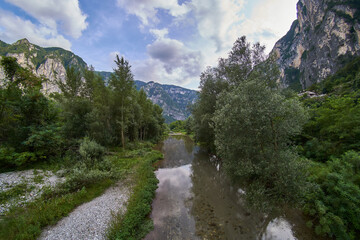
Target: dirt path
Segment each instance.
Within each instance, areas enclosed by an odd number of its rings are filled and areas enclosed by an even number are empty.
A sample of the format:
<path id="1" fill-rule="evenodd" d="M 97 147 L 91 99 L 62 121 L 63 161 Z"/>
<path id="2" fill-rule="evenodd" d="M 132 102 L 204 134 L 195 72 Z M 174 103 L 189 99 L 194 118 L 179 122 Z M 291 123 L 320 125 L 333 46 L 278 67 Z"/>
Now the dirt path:
<path id="1" fill-rule="evenodd" d="M 45 229 L 39 238 L 40 239 L 54 240 L 57 239 L 77 239 L 106 239 L 106 230 L 112 218 L 112 215 L 118 213 L 118 211 L 125 212 L 126 208 L 126 204 L 130 195 L 130 188 L 129 184 L 124 184 L 119 182 L 105 191 L 105 193 L 89 202 L 78 207 L 66 217 L 59 221 L 55 226 L 51 226 Z"/>

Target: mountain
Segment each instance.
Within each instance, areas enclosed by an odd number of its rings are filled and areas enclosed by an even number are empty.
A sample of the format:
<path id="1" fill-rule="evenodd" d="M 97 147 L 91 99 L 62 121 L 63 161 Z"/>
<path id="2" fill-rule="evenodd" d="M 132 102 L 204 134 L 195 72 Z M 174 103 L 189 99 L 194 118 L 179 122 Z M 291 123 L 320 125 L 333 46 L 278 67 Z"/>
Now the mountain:
<path id="1" fill-rule="evenodd" d="M 193 104 L 194 104 L 197 98 L 197 91 L 192 90 L 172 85 L 165 85 L 157 83 L 152 81 L 147 83 L 140 81 L 135 81 L 135 85 L 138 90 L 143 89 L 146 93 L 149 99 L 154 103 L 159 105 L 163 110 L 163 114 L 167 123 L 171 122 L 175 120 L 185 120 L 190 114 L 188 107 Z"/>
<path id="2" fill-rule="evenodd" d="M 62 81 L 65 80 L 66 74 L 66 67 L 73 66 L 79 69 L 87 67 L 87 65 L 82 58 L 69 51 L 55 47 L 43 48 L 31 43 L 26 39 L 24 38 L 12 44 L 8 44 L 0 40 L 0 56 L 10 56 L 16 58 L 20 66 L 31 69 L 37 76 L 43 75 L 50 80 L 42 86 L 44 91 L 48 93 L 60 91 L 54 81 L 57 79 Z"/>
<path id="3" fill-rule="evenodd" d="M 31 69 L 38 76 L 43 75 L 50 80 L 43 86 L 45 93 L 58 92 L 59 90 L 54 80 L 59 80 L 64 81 L 66 76 L 66 67 L 73 66 L 78 69 L 86 68 L 87 66 L 83 59 L 71 52 L 60 48 L 43 48 L 31 43 L 26 39 L 22 39 L 12 44 L 8 44 L 0 40 L 0 56 L 11 56 L 17 58 L 18 63 L 23 67 Z M 164 85 L 153 82 L 146 83 L 141 81 L 135 81 L 135 85 L 138 90 L 142 88 L 144 89 L 149 99 L 163 108 L 163 114 L 167 122 L 171 122 L 175 120 L 184 120 L 191 114 L 187 108 L 189 104 L 194 104 L 198 92 L 173 85 Z M 111 72 L 100 71 L 102 72 L 96 72 L 107 82 L 110 76 Z M 0 79 L 3 78 L 3 73 L 0 68 Z"/>
<path id="4" fill-rule="evenodd" d="M 297 20 L 295 20 L 287 34 L 276 43 L 272 52 L 277 56 L 282 76 L 281 81 L 284 87 L 290 87 L 294 89 L 299 90 L 307 88 L 316 82 L 320 82 L 328 76 L 333 74 L 351 60 L 360 55 L 360 5 L 359 0 L 300 0 L 297 4 Z"/>
<path id="5" fill-rule="evenodd" d="M 173 85 L 166 85 L 158 83 L 152 81 L 147 83 L 139 80 L 135 80 L 135 85 L 137 90 L 143 89 L 146 93 L 149 99 L 154 103 L 159 105 L 163 110 L 163 115 L 167 124 L 176 120 L 184 120 L 190 116 L 190 112 L 188 108 L 190 105 L 194 104 L 197 98 L 197 91 L 192 90 Z M 100 71 L 96 72 L 103 78 L 106 83 L 110 77 L 111 72 Z"/>

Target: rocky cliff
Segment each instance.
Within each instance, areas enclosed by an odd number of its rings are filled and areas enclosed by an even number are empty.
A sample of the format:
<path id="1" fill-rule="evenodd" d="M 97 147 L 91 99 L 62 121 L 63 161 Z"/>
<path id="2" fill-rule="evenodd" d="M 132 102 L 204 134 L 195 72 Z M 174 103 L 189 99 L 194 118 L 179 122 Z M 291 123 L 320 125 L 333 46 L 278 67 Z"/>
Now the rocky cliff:
<path id="1" fill-rule="evenodd" d="M 304 89 L 317 82 L 321 81 L 328 76 L 333 74 L 353 58 L 360 55 L 360 0 L 301 0 L 297 4 L 297 20 L 294 21 L 288 33 L 276 43 L 272 52 L 276 54 L 282 75 L 281 83 L 286 87 L 290 87 L 297 90 Z"/>
<path id="2" fill-rule="evenodd" d="M 66 67 L 71 66 L 78 68 L 83 68 L 88 66 L 82 59 L 71 52 L 60 48 L 43 48 L 38 46 L 31 43 L 26 39 L 22 39 L 12 44 L 8 44 L 0 41 L 0 56 L 8 56 L 15 57 L 20 66 L 31 69 L 37 76 L 44 75 L 48 80 L 43 86 L 44 91 L 48 93 L 55 92 L 59 91 L 59 90 L 54 80 L 59 80 L 64 81 L 66 76 Z M 0 77 L 3 73 L 0 70 Z"/>

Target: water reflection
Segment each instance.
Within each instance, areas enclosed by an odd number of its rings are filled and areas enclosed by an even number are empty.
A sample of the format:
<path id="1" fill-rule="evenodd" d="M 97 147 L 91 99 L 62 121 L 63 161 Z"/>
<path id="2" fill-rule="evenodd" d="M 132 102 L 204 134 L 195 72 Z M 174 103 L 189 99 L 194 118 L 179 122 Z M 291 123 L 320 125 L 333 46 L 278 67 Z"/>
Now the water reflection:
<path id="1" fill-rule="evenodd" d="M 159 182 L 151 216 L 154 222 L 154 230 L 144 239 L 259 239 L 263 240 L 272 239 L 316 239 L 305 226 L 305 221 L 294 214 L 289 218 L 283 214 L 276 216 L 270 216 L 250 210 L 244 205 L 242 198 L 244 191 L 232 185 L 216 160 L 203 153 L 199 147 L 194 146 L 193 142 L 187 137 L 177 137 L 168 137 L 164 143 L 158 146 L 164 154 L 164 160 L 158 165 L 159 169 L 155 172 Z M 291 224 L 287 219 L 295 220 L 296 224 Z M 300 232 L 300 238 L 295 232 Z"/>

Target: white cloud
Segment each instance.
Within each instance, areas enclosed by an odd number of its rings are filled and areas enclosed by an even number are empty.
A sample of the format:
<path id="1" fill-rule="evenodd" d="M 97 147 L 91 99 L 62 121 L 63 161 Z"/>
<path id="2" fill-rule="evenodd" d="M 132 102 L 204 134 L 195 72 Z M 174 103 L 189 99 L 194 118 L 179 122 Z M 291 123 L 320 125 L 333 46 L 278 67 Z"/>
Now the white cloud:
<path id="1" fill-rule="evenodd" d="M 53 29 L 46 26 L 38 26 L 27 20 L 25 20 L 9 12 L 0 9 L 0 39 L 6 42 L 11 43 L 15 41 L 25 37 L 31 42 L 35 44 L 39 45 L 43 47 L 60 47 L 66 49 L 70 51 L 71 43 L 61 35 L 60 35 Z"/>
<path id="2" fill-rule="evenodd" d="M 156 23 L 160 20 L 157 17 L 158 9 L 162 9 L 167 10 L 170 15 L 174 17 L 179 17 L 185 15 L 189 10 L 187 4 L 183 4 L 179 5 L 177 0 L 130 0 L 132 1 L 124 0 L 117 0 L 118 6 L 125 9 L 128 14 L 132 14 L 137 16 L 141 21 L 144 26 L 148 25 L 151 23 Z"/>
<path id="3" fill-rule="evenodd" d="M 82 31 L 86 29 L 88 25 L 86 21 L 87 16 L 81 12 L 78 0 L 12 0 L 5 0 L 8 2 L 19 7 L 36 19 L 42 24 L 52 29 L 57 30 L 57 25 L 66 34 L 75 38 L 79 38 L 82 34 Z"/>
<path id="4" fill-rule="evenodd" d="M 171 82 L 183 86 L 194 80 L 197 80 L 202 70 L 203 62 L 203 57 L 200 51 L 194 51 L 189 49 L 181 42 L 177 40 L 166 37 L 167 30 L 165 29 L 158 30 L 154 29 L 150 31 L 158 38 L 152 43 L 147 46 L 147 52 L 150 58 L 144 61 L 135 63 L 134 73 L 136 78 L 145 81 L 154 81 L 166 83 Z"/>
<path id="5" fill-rule="evenodd" d="M 290 28 L 291 24 L 296 18 L 296 4 L 299 0 L 263 0 L 256 5 L 252 11 L 250 18 L 241 23 L 239 28 L 243 35 L 248 36 L 249 40 L 254 41 L 260 41 L 261 44 L 265 44 L 267 48 L 267 52 L 271 51 L 276 41 L 286 34 Z"/>
<path id="6" fill-rule="evenodd" d="M 135 0 L 131 1 L 117 0 L 118 5 L 126 10 L 128 14 L 136 15 L 141 21 L 142 26 L 155 25 L 160 22 L 158 10 L 167 10 L 172 17 L 171 22 L 162 22 L 160 23 L 168 28 L 148 30 L 156 39 L 153 43 L 147 46 L 148 60 L 134 62 L 136 78 L 147 81 L 151 80 L 161 82 L 169 82 L 174 81 L 183 86 L 190 81 L 199 82 L 199 75 L 208 65 L 215 66 L 219 57 L 226 57 L 237 38 L 246 35 L 248 40 L 253 43 L 258 42 L 266 46 L 266 53 L 270 52 L 276 41 L 280 39 L 290 28 L 292 21 L 296 19 L 296 0 L 260 0 L 251 5 L 252 9 L 247 8 L 249 0 L 191 0 L 179 5 L 177 0 Z M 174 27 L 181 26 L 193 26 L 196 32 L 192 38 L 183 43 L 174 38 L 165 37 Z"/>
<path id="7" fill-rule="evenodd" d="M 216 47 L 216 51 L 219 52 L 229 48 L 239 35 L 238 30 L 236 32 L 237 26 L 242 19 L 240 14 L 244 4 L 244 0 L 194 0 L 188 5 L 190 5 L 195 17 L 197 24 L 197 28 L 199 33 L 203 38 L 214 42 Z"/>
<path id="8" fill-rule="evenodd" d="M 160 38 L 164 38 L 168 33 L 168 29 L 166 28 L 162 29 L 151 29 L 149 30 L 151 34 L 152 33 L 154 36 L 154 37 L 159 39 Z"/>

